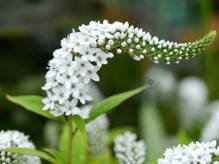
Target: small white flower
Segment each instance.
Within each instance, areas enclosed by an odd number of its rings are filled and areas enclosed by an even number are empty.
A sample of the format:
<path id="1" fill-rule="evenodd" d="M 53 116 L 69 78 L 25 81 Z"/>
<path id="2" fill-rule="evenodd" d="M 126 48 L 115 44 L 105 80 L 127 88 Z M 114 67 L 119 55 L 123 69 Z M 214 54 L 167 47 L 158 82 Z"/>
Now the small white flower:
<path id="1" fill-rule="evenodd" d="M 93 67 L 93 65 L 88 61 L 84 58 L 75 57 L 75 61 L 77 64 L 76 69 L 81 76 L 84 77 L 87 73 L 88 69 L 92 69 Z"/>
<path id="2" fill-rule="evenodd" d="M 125 42 L 126 41 L 122 42 L 121 46 L 122 44 L 122 47 L 124 47 L 128 44 Z"/>
<path id="3" fill-rule="evenodd" d="M 79 81 L 77 76 L 75 75 L 72 76 L 72 75 L 66 72 L 66 73 L 59 74 L 57 77 L 57 81 L 60 83 L 64 83 L 64 86 L 67 88 L 65 89 L 70 89 L 70 88 L 73 83 L 77 83 Z"/>
<path id="4" fill-rule="evenodd" d="M 75 98 L 79 99 L 79 101 L 83 104 L 85 104 L 86 101 L 91 101 L 92 99 L 93 98 L 89 95 L 87 93 L 88 88 L 86 87 L 82 88 L 79 92 L 79 93 L 78 97 Z"/>
<path id="5" fill-rule="evenodd" d="M 128 44 L 131 44 L 132 42 L 133 41 L 129 38 L 127 41 Z"/>
<path id="6" fill-rule="evenodd" d="M 79 82 L 75 84 L 72 84 L 70 90 L 72 94 L 73 97 L 78 97 L 79 96 L 79 92 L 85 85 L 81 82 Z"/>
<path id="7" fill-rule="evenodd" d="M 134 58 L 133 59 L 137 61 L 140 61 L 142 59 L 138 56 L 136 55 L 132 57 Z"/>
<path id="8" fill-rule="evenodd" d="M 70 60 L 68 60 L 62 63 L 62 67 L 63 71 L 61 72 L 66 72 L 70 75 L 72 75 L 74 72 L 74 70 L 76 66 L 76 62 L 72 61 L 72 59 Z"/>
<path id="9" fill-rule="evenodd" d="M 133 53 L 133 49 L 129 49 L 129 53 Z"/>
<path id="10" fill-rule="evenodd" d="M 54 76 L 55 77 L 51 77 L 47 78 L 47 83 L 41 88 L 46 91 L 47 91 L 52 88 L 57 86 L 58 84 L 56 77 Z"/>
<path id="11" fill-rule="evenodd" d="M 63 115 L 66 112 L 61 109 L 62 106 L 65 104 L 57 105 L 55 106 L 54 110 L 51 111 L 51 114 L 52 114 L 57 117 L 57 116 L 60 116 Z M 62 105 L 62 106 L 61 106 Z"/>
<path id="12" fill-rule="evenodd" d="M 100 68 L 98 67 L 93 68 L 95 69 L 91 69 L 87 71 L 87 75 L 84 77 L 84 81 L 86 84 L 90 82 L 91 79 L 95 81 L 99 81 L 100 80 L 98 75 L 97 72 Z"/>
<path id="13" fill-rule="evenodd" d="M 95 61 L 100 68 L 103 64 L 104 65 L 108 63 L 108 60 L 107 62 L 108 55 L 106 53 L 100 50 L 96 53 L 95 60 Z"/>
<path id="14" fill-rule="evenodd" d="M 111 48 L 111 46 L 109 45 L 107 45 L 105 46 L 107 50 L 110 50 Z"/>
<path id="15" fill-rule="evenodd" d="M 53 88 L 52 92 L 53 90 L 53 93 L 55 93 L 53 98 L 59 102 L 61 104 L 62 104 L 68 99 L 70 95 L 70 91 L 65 88 L 64 86 L 59 86 L 61 87 Z"/>
<path id="16" fill-rule="evenodd" d="M 76 99 L 71 99 L 73 100 L 69 101 L 68 100 L 64 102 L 66 103 L 62 104 L 64 105 L 60 107 L 61 111 L 64 111 L 68 117 L 68 115 L 73 115 L 80 114 L 80 109 L 76 106 L 78 102 Z"/>
<path id="17" fill-rule="evenodd" d="M 45 105 L 44 104 L 43 110 L 52 109 L 50 110 L 54 109 L 55 105 L 55 102 L 56 100 L 53 95 L 49 92 L 47 92 L 47 97 L 42 100 L 42 101 Z"/>
<path id="18" fill-rule="evenodd" d="M 82 57 L 92 62 L 96 61 L 95 60 L 95 55 L 98 50 L 97 48 L 92 48 L 88 47 L 90 48 L 86 48 L 83 53 L 85 55 Z"/>
<path id="19" fill-rule="evenodd" d="M 155 48 L 153 46 L 151 49 L 151 52 L 155 52 Z"/>
<path id="20" fill-rule="evenodd" d="M 122 50 L 121 49 L 117 49 L 117 53 L 120 54 L 122 53 Z"/>

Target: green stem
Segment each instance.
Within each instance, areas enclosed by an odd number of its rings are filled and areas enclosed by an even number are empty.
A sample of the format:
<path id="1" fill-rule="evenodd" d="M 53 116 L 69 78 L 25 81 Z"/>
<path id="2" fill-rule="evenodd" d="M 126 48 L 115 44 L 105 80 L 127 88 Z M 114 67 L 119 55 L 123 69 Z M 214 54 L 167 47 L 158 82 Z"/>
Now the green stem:
<path id="1" fill-rule="evenodd" d="M 72 118 L 73 117 L 69 116 L 68 119 L 69 134 L 69 138 L 68 153 L 68 164 L 73 164 L 72 158 L 73 150 L 73 139 L 74 135 L 73 131 Z"/>

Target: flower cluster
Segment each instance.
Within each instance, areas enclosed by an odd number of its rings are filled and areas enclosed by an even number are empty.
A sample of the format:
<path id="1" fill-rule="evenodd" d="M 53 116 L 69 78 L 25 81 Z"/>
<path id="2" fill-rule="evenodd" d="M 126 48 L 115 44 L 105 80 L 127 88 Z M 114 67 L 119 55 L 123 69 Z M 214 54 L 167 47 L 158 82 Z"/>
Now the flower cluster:
<path id="1" fill-rule="evenodd" d="M 204 128 L 202 132 L 201 138 L 203 141 L 207 141 L 217 139 L 218 141 L 219 137 L 219 125 L 218 127 L 219 121 L 219 102 L 217 99 L 217 101 L 210 103 L 211 104 L 207 106 L 207 110 L 210 110 L 212 112 L 209 120 Z"/>
<path id="2" fill-rule="evenodd" d="M 21 147 L 35 149 L 35 147 L 33 143 L 29 141 L 29 137 L 18 131 L 0 131 L 0 149 L 8 149 L 6 148 L 17 147 Z M 20 164 L 39 164 L 41 163 L 39 158 L 27 155 L 19 155 L 15 153 L 13 153 L 2 151 L 0 150 L 0 163 L 5 164 L 9 164 L 13 163 Z"/>
<path id="3" fill-rule="evenodd" d="M 61 48 L 54 51 L 53 55 L 53 59 L 49 61 L 49 69 L 46 75 L 46 84 L 42 87 L 47 93 L 47 97 L 43 101 L 44 105 L 44 110 L 50 109 L 53 114 L 57 116 L 62 114 L 69 115 L 79 114 L 80 112 L 79 103 L 84 104 L 92 99 L 87 93 L 88 88 L 87 85 L 91 80 L 95 81 L 99 81 L 99 77 L 97 73 L 100 70 L 101 66 L 107 64 L 107 60 L 117 54 L 129 54 L 134 60 L 140 60 L 147 56 L 155 63 L 164 62 L 168 64 L 172 62 L 178 63 L 182 60 L 191 58 L 202 52 L 205 48 L 215 37 L 215 32 L 211 32 L 206 36 L 198 41 L 191 43 L 179 43 L 162 40 L 160 40 L 156 37 L 152 37 L 149 33 L 144 32 L 142 29 L 132 26 L 130 26 L 128 22 L 123 23 L 119 22 L 115 22 L 111 24 L 106 20 L 102 22 L 91 21 L 88 25 L 81 25 L 78 32 L 74 31 L 61 41 Z"/>
<path id="4" fill-rule="evenodd" d="M 217 147 L 217 145 L 216 141 L 210 141 L 212 142 L 201 143 L 197 142 L 193 143 L 193 142 L 188 145 L 178 145 L 177 147 L 169 148 L 164 152 L 164 157 L 159 159 L 158 162 L 158 164 L 190 164 L 188 163 L 197 164 L 203 164 L 218 163 L 219 161 L 213 159 L 214 157 L 218 157 L 219 155 L 219 147 Z"/>
<path id="5" fill-rule="evenodd" d="M 146 148 L 144 142 L 141 140 L 136 142 L 137 138 L 136 134 L 134 134 L 130 132 L 126 132 L 122 135 L 120 135 L 116 137 L 115 142 L 114 150 L 118 159 L 120 164 L 143 164 L 145 160 L 146 152 Z"/>

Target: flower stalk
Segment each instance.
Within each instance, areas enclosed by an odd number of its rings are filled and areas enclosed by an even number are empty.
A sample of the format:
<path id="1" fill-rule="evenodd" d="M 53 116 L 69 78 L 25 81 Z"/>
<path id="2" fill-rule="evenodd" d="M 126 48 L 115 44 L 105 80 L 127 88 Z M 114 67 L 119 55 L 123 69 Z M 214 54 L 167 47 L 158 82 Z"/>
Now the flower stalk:
<path id="1" fill-rule="evenodd" d="M 72 122 L 72 118 L 73 117 L 69 116 L 67 122 L 68 122 L 69 134 L 69 138 L 68 153 L 68 164 L 73 164 L 72 153 L 73 155 L 73 140 L 74 134 Z"/>

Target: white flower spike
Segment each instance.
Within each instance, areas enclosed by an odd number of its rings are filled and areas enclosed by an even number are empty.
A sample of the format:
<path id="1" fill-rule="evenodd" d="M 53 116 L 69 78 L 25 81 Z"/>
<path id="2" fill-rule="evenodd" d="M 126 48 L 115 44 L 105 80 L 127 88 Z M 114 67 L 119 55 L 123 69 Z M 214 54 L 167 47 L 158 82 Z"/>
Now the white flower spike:
<path id="1" fill-rule="evenodd" d="M 137 141 L 137 137 L 136 134 L 132 133 L 128 131 L 129 132 L 126 132 L 122 135 L 117 136 L 115 139 L 115 143 L 114 150 L 118 159 L 120 164 L 143 164 L 145 160 L 146 152 L 146 148 L 144 143 L 143 140 Z"/>
<path id="2" fill-rule="evenodd" d="M 53 59 L 49 61 L 49 69 L 46 75 L 46 84 L 41 88 L 47 92 L 48 97 L 43 100 L 45 107 L 44 109 L 50 109 L 55 116 L 72 113 L 70 114 L 74 115 L 74 112 L 69 112 L 65 110 L 64 111 L 60 109 L 65 103 L 70 101 L 73 99 L 77 100 L 83 104 L 91 100 L 90 96 L 86 94 L 87 89 L 84 89 L 91 80 L 99 81 L 99 77 L 97 73 L 101 66 L 107 64 L 107 60 L 117 54 L 129 54 L 133 59 L 138 61 L 142 59 L 146 56 L 155 63 L 163 62 L 167 64 L 174 63 L 178 63 L 182 60 L 194 57 L 202 52 L 206 48 L 208 44 L 212 42 L 216 34 L 215 32 L 211 32 L 200 40 L 190 43 L 179 43 L 161 40 L 156 37 L 152 37 L 151 35 L 136 27 L 130 26 L 128 22 L 123 23 L 119 22 L 115 22 L 111 24 L 105 19 L 102 23 L 100 22 L 91 21 L 88 25 L 81 25 L 78 32 L 73 31 L 65 38 L 61 42 L 61 48 L 54 51 L 53 55 Z M 79 88 L 77 87 L 79 82 L 81 84 Z"/>
<path id="3" fill-rule="evenodd" d="M 215 164 L 219 162 L 218 159 L 219 146 L 218 148 L 217 145 L 216 141 L 212 141 L 210 142 L 203 143 L 197 142 L 193 143 L 193 142 L 188 145 L 179 145 L 175 147 L 166 149 L 166 150 L 163 155 L 164 157 L 159 159 L 158 162 L 158 164 L 211 164 L 209 163 Z"/>
<path id="4" fill-rule="evenodd" d="M 18 131 L 14 130 L 9 130 L 7 131 L 0 131 L 0 149 L 6 149 L 8 148 L 15 147 L 19 147 L 35 149 L 35 148 L 34 144 L 30 141 L 29 142 L 29 137 Z M 2 151 L 0 150 L 0 163 L 3 164 L 41 164 L 40 158 L 32 156 L 28 155 L 19 155 L 15 153 L 13 153 Z"/>

